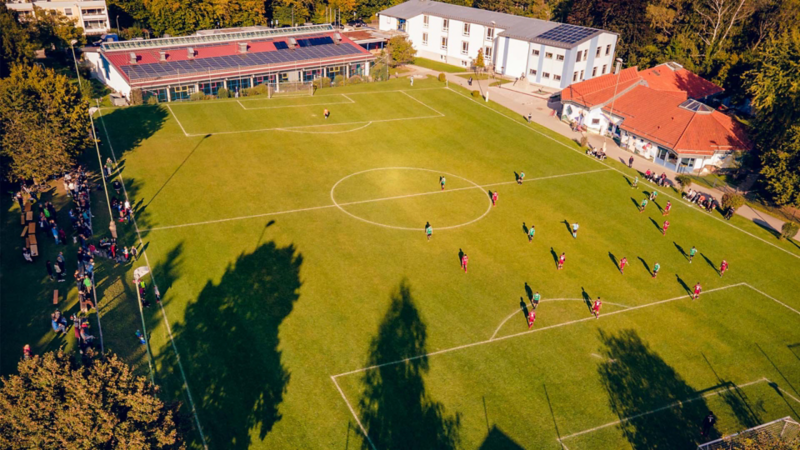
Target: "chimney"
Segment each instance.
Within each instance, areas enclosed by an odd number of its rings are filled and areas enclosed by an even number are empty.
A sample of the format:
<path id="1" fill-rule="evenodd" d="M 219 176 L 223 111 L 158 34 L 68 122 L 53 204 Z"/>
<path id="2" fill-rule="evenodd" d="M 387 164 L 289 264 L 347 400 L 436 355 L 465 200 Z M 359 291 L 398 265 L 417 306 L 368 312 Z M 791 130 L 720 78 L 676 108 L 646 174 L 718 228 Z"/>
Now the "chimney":
<path id="1" fill-rule="evenodd" d="M 193 47 L 188 47 L 187 50 L 187 55 L 188 59 L 193 59 L 195 55 L 195 51 L 194 51 Z"/>
<path id="2" fill-rule="evenodd" d="M 297 42 L 295 38 L 291 37 L 290 37 L 288 41 L 289 47 L 291 49 L 295 49 L 296 45 L 297 47 Z"/>
<path id="3" fill-rule="evenodd" d="M 246 42 L 239 42 L 238 45 L 238 50 L 240 54 L 242 54 L 247 53 L 248 45 L 248 43 Z"/>
<path id="4" fill-rule="evenodd" d="M 161 62 L 165 62 L 167 59 L 167 55 L 166 51 L 162 50 L 160 51 L 159 52 L 159 61 Z"/>
<path id="5" fill-rule="evenodd" d="M 342 37 L 340 33 L 339 32 L 335 32 L 334 35 L 334 41 L 337 45 L 341 43 Z"/>
<path id="6" fill-rule="evenodd" d="M 134 52 L 130 52 L 129 54 L 130 60 L 130 64 L 137 64 L 137 56 Z"/>
<path id="7" fill-rule="evenodd" d="M 623 61 L 620 57 L 616 59 L 615 74 L 617 74 L 619 73 L 621 69 L 621 65 Z"/>

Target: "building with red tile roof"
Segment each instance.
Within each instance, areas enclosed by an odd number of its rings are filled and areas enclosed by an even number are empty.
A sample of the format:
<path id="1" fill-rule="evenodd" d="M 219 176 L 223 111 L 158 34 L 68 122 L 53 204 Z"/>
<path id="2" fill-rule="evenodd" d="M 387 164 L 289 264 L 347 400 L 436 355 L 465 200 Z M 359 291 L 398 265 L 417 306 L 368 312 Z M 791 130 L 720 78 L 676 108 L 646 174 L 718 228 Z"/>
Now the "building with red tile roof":
<path id="1" fill-rule="evenodd" d="M 689 98 L 701 101 L 724 91 L 721 87 L 684 68 L 679 64 L 672 62 L 668 62 L 643 71 L 639 72 L 639 76 L 646 81 L 647 85 L 652 88 L 661 91 L 665 91 L 686 92 Z"/>
<path id="2" fill-rule="evenodd" d="M 371 53 L 334 29 L 330 24 L 275 29 L 263 27 L 202 31 L 192 36 L 103 43 L 97 51 L 87 52 L 86 57 L 94 66 L 94 76 L 128 98 L 132 89 L 141 89 L 145 97 L 155 96 L 162 102 L 186 100 L 196 91 L 215 96 L 223 86 L 233 93 L 261 84 L 267 84 L 278 90 L 288 84 L 307 83 L 322 77 L 334 78 L 369 75 L 369 69 L 374 57 Z"/>

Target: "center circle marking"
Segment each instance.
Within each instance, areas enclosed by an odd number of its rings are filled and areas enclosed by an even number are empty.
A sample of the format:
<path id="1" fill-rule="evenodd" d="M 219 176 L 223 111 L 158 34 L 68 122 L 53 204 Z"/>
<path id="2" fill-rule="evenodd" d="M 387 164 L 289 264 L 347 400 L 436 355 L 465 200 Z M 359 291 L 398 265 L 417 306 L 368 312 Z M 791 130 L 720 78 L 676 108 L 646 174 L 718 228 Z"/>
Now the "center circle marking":
<path id="1" fill-rule="evenodd" d="M 338 209 L 353 218 L 366 223 L 391 229 L 411 231 L 420 231 L 423 227 L 404 227 L 389 225 L 373 221 L 363 218 L 351 213 L 342 207 L 353 204 L 381 201 L 383 199 L 378 199 L 353 202 L 346 202 L 341 204 L 336 201 L 334 193 L 338 185 L 344 181 L 354 176 L 374 171 L 389 170 L 414 170 L 434 173 L 461 180 L 467 182 L 483 193 L 483 188 L 475 182 L 459 176 L 450 173 L 423 168 L 407 167 L 386 167 L 369 169 L 353 173 L 344 177 L 336 182 L 332 187 L 330 193 L 331 200 Z M 437 230 L 444 230 L 453 229 L 469 225 L 482 219 L 491 212 L 492 206 L 491 199 L 487 196 L 487 209 L 482 215 L 470 221 L 461 224 L 444 227 L 436 227 Z M 405 196 L 392 197 L 384 200 L 398 199 L 429 194 L 436 195 L 440 191 L 435 191 L 430 193 L 412 194 Z"/>

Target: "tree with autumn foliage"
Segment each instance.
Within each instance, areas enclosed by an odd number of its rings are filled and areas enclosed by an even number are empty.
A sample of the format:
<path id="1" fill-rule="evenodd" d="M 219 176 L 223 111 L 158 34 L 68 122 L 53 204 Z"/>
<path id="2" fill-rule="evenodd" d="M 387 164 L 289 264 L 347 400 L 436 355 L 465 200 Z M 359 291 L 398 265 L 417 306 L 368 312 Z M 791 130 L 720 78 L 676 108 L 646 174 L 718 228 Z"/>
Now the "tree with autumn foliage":
<path id="1" fill-rule="evenodd" d="M 185 447 L 178 429 L 178 404 L 168 405 L 158 398 L 158 388 L 141 376 L 135 376 L 129 366 L 113 355 L 103 359 L 98 358 L 83 366 L 77 365 L 71 356 L 60 350 L 21 361 L 18 366 L 19 373 L 2 379 L 0 390 L 0 448 L 12 450 L 19 449 L 113 449 L 124 448 L 181 449 Z"/>

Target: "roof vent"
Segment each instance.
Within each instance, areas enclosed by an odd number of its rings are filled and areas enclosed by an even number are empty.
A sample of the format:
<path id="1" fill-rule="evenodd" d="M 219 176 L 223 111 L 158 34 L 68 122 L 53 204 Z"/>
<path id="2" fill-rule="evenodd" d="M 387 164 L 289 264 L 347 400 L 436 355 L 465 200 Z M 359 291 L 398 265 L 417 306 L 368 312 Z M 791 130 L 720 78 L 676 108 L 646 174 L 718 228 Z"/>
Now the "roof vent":
<path id="1" fill-rule="evenodd" d="M 335 32 L 337 33 L 334 33 L 334 40 L 335 44 L 340 44 L 342 40 L 342 37 L 340 33 L 339 32 Z"/>
<path id="2" fill-rule="evenodd" d="M 134 52 L 130 52 L 129 54 L 130 60 L 130 64 L 137 64 L 137 56 Z"/>
<path id="3" fill-rule="evenodd" d="M 238 45 L 238 52 L 242 54 L 247 53 L 248 45 L 248 43 L 246 42 L 239 42 Z"/>
<path id="4" fill-rule="evenodd" d="M 193 59 L 195 55 L 195 51 L 194 51 L 193 47 L 188 47 L 187 50 L 187 55 L 188 59 Z"/>
<path id="5" fill-rule="evenodd" d="M 165 62 L 167 59 L 167 54 L 165 50 L 161 50 L 160 52 L 159 50 L 159 61 L 161 62 Z"/>
<path id="6" fill-rule="evenodd" d="M 296 48 L 297 44 L 296 38 L 290 37 L 288 41 L 289 47 L 291 49 L 292 49 Z"/>
<path id="7" fill-rule="evenodd" d="M 680 70 L 684 68 L 681 64 L 677 63 L 678 62 L 671 61 L 664 64 L 673 71 L 677 71 Z"/>

